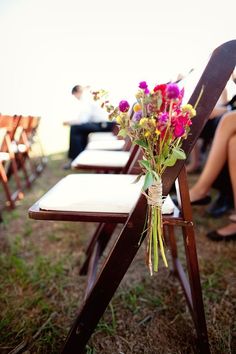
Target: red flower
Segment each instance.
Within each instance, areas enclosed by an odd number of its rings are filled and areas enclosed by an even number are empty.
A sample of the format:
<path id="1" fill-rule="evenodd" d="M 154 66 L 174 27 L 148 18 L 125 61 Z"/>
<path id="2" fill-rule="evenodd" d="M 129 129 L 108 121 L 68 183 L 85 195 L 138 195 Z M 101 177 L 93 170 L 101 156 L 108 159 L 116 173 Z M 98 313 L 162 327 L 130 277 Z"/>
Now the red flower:
<path id="1" fill-rule="evenodd" d="M 156 85 L 153 90 L 154 92 L 161 91 L 162 95 L 163 96 L 164 96 L 166 91 L 167 85 L 165 84 L 159 84 L 161 85 Z"/>

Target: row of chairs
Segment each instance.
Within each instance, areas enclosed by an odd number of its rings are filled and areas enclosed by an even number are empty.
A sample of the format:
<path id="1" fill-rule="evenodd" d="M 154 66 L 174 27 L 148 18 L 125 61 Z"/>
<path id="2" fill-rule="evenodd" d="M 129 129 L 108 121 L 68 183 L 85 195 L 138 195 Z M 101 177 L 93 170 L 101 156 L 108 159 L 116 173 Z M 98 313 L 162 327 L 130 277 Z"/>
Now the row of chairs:
<path id="1" fill-rule="evenodd" d="M 147 205 L 145 197 L 141 193 L 140 184 L 132 184 L 133 176 L 128 174 L 132 172 L 140 151 L 132 147 L 125 165 L 126 170 L 122 168 L 113 171 L 110 165 L 107 171 L 105 165 L 95 166 L 88 165 L 88 160 L 74 162 L 74 168 L 93 169 L 100 172 L 114 172 L 107 174 L 72 174 L 63 179 L 30 208 L 29 213 L 30 218 L 38 220 L 56 220 L 76 222 L 99 222 L 98 227 L 90 241 L 86 253 L 85 261 L 80 270 L 81 275 L 87 274 L 88 280 L 84 299 L 77 314 L 66 339 L 62 352 L 64 354 L 84 353 L 85 347 L 93 332 L 136 254 L 141 244 L 140 235 L 144 229 Z M 193 321 L 196 330 L 197 348 L 198 353 L 210 353 L 198 265 L 193 222 L 184 161 L 180 160 L 175 166 L 166 170 L 163 179 L 164 196 L 168 194 L 174 182 L 178 179 L 179 185 L 180 213 L 174 213 L 170 216 L 164 216 L 163 220 L 166 239 L 172 260 L 174 273 L 180 281 Z M 190 134 L 182 146 L 187 156 L 195 144 L 204 125 L 236 64 L 236 41 L 230 41 L 215 50 L 190 99 L 191 104 L 196 103 L 203 86 L 204 90 L 198 105 L 197 117 L 193 120 Z M 178 256 L 176 237 L 174 230 L 174 226 L 180 226 L 182 230 L 187 264 L 183 267 Z M 123 224 L 121 231 L 116 237 L 113 245 L 103 261 L 101 259 L 108 242 L 113 234 L 117 224 Z M 188 271 L 185 275 L 184 267 Z M 130 160 L 131 154 L 135 154 Z M 131 163 L 127 167 L 127 161 Z"/>
<path id="2" fill-rule="evenodd" d="M 132 144 L 129 138 L 121 139 L 117 136 L 118 131 L 118 127 L 116 125 L 113 132 L 98 132 L 89 134 L 89 140 L 85 150 L 80 153 L 71 163 L 71 167 L 73 170 L 94 171 L 101 173 L 127 173 L 132 162 L 137 152 L 137 147 L 132 146 Z M 130 115 L 132 118 L 133 112 L 132 107 L 130 111 Z"/>
<path id="3" fill-rule="evenodd" d="M 0 114 L 0 180 L 2 185 L 2 189 L 5 196 L 3 202 L 3 208 L 13 209 L 16 205 L 16 201 L 22 199 L 24 195 L 23 192 L 25 188 L 30 188 L 33 182 L 43 169 L 46 162 L 41 144 L 37 134 L 38 128 L 40 121 L 40 117 L 35 116 L 5 115 Z M 37 152 L 33 158 L 33 152 L 32 154 L 35 145 L 37 145 Z"/>

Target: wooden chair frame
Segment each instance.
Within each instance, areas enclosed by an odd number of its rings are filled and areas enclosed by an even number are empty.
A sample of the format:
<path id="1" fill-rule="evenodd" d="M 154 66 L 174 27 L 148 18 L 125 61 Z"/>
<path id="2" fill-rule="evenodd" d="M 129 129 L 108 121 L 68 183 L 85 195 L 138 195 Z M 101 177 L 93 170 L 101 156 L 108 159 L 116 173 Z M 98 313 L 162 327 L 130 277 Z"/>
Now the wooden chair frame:
<path id="1" fill-rule="evenodd" d="M 15 191 L 11 193 L 11 189 L 9 185 L 9 178 L 6 167 L 6 161 L 0 159 L 0 177 L 6 197 L 7 206 L 12 209 L 15 208 L 15 203 L 18 199 L 22 199 L 23 197 L 22 189 L 17 166 L 15 154 L 12 148 L 12 139 L 19 123 L 20 117 L 18 116 L 0 116 L 0 128 L 5 129 L 5 133 L 1 142 L 0 151 L 8 155 L 8 162 L 11 167 L 14 179 L 15 179 Z"/>
<path id="2" fill-rule="evenodd" d="M 104 223 L 101 227 L 103 232 L 98 232 L 98 236 L 90 247 L 94 251 L 89 253 L 87 264 L 83 269 L 89 271 L 90 282 L 86 295 L 66 340 L 62 353 L 83 353 L 90 337 L 112 298 L 121 281 L 140 247 L 140 235 L 144 227 L 146 214 L 146 198 L 141 194 L 134 209 L 127 215 L 117 213 L 111 214 L 53 211 L 46 211 L 40 210 L 37 202 L 29 211 L 29 216 L 34 219 L 47 220 L 61 220 L 99 222 Z M 163 217 L 165 234 L 169 237 L 169 244 L 173 261 L 174 270 L 179 279 L 185 295 L 195 327 L 197 336 L 197 348 L 200 353 L 210 353 L 202 296 L 195 241 L 191 207 L 188 190 L 184 161 L 179 161 L 176 165 L 166 171 L 163 177 L 164 196 L 168 194 L 174 182 L 178 178 L 181 203 L 181 214 L 174 214 L 170 217 Z M 234 69 L 236 62 L 236 41 L 230 41 L 217 48 L 214 52 L 190 99 L 191 105 L 196 102 L 202 87 L 204 87 L 204 93 L 199 103 L 197 111 L 197 117 L 193 120 L 192 133 L 182 146 L 188 156 L 230 76 Z M 99 273 L 95 275 L 93 264 L 97 264 L 99 258 L 112 232 L 112 224 L 123 223 L 124 225 L 111 250 L 103 263 Z M 174 232 L 175 225 L 182 226 L 187 264 L 188 281 L 178 258 L 177 247 Z"/>

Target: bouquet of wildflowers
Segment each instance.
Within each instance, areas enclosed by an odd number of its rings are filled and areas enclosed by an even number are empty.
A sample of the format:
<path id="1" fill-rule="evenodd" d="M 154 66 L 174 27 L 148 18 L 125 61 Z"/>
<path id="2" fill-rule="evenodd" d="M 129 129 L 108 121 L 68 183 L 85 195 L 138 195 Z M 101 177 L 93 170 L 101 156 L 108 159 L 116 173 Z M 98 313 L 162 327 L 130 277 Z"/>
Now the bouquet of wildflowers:
<path id="1" fill-rule="evenodd" d="M 132 143 L 140 146 L 143 152 L 143 159 L 139 161 L 142 171 L 138 179 L 143 175 L 145 176 L 144 180 L 143 191 L 147 199 L 148 205 L 147 228 L 147 254 L 146 261 L 151 274 L 158 269 L 158 255 L 160 251 L 165 266 L 168 266 L 165 254 L 164 247 L 162 216 L 162 206 L 163 202 L 162 187 L 162 175 L 166 168 L 174 165 L 178 159 L 186 159 L 185 152 L 181 149 L 182 140 L 186 138 L 190 130 L 191 120 L 196 114 L 195 108 L 191 104 L 182 105 L 184 90 L 180 90 L 178 86 L 173 83 L 157 85 L 151 91 L 145 81 L 139 83 L 139 88 L 136 94 L 137 101 L 134 105 L 130 114 L 130 105 L 126 100 L 122 100 L 117 108 L 110 104 L 105 91 L 101 91 L 93 92 L 94 99 L 102 101 L 101 106 L 105 108 L 108 112 L 111 120 L 115 119 L 119 127 L 119 135 L 125 138 L 127 136 L 131 139 Z"/>

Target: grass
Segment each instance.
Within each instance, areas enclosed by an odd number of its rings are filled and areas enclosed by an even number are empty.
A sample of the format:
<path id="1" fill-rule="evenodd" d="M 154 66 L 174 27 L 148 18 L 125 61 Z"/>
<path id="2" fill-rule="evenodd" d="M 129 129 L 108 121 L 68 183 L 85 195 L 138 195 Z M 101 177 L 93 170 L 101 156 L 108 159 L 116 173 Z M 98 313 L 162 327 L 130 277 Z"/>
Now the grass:
<path id="1" fill-rule="evenodd" d="M 79 267 L 82 262 L 88 237 L 97 225 L 86 223 L 52 222 L 29 220 L 27 210 L 45 192 L 67 173 L 62 168 L 65 159 L 64 154 L 50 156 L 47 168 L 35 182 L 31 190 L 26 191 L 24 199 L 18 203 L 17 208 L 11 212 L 3 211 L 4 222 L 0 227 L 0 353 L 5 354 L 16 348 L 18 353 L 59 353 L 76 312 L 83 298 L 83 291 L 86 279 L 79 275 Z M 144 248 L 141 248 L 86 347 L 87 354 L 104 354 L 123 353 L 127 354 L 186 353 L 194 353 L 196 349 L 194 330 L 192 323 L 180 285 L 167 268 L 161 267 L 156 276 L 150 277 L 143 261 Z M 235 243 L 223 244 L 216 244 L 207 240 L 205 236 L 206 231 L 227 222 L 227 217 L 215 220 L 207 218 L 203 209 L 194 208 L 197 247 L 210 345 L 212 354 L 236 354 L 236 288 L 235 265 L 236 260 Z M 181 238 L 178 240 L 182 251 L 180 257 L 184 260 L 184 255 Z"/>

